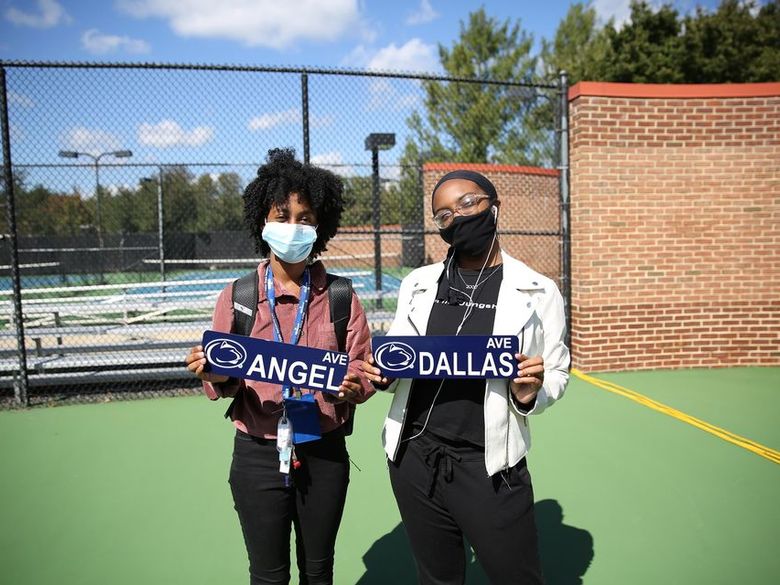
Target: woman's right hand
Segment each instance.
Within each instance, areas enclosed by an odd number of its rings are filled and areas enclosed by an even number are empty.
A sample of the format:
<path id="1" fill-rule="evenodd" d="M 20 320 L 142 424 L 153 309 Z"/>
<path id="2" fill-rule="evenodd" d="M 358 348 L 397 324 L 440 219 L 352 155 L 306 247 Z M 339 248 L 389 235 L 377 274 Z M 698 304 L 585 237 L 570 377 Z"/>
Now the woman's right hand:
<path id="1" fill-rule="evenodd" d="M 205 354 L 201 345 L 191 347 L 190 353 L 186 356 L 185 361 L 188 370 L 197 376 L 201 380 L 211 383 L 223 383 L 230 379 L 228 376 L 216 374 L 204 371 L 206 363 Z"/>
<path id="2" fill-rule="evenodd" d="M 375 386 L 382 387 L 387 387 L 390 382 L 387 378 L 383 376 L 381 370 L 376 365 L 372 354 L 368 353 L 362 363 L 361 368 L 368 380 L 372 382 Z"/>

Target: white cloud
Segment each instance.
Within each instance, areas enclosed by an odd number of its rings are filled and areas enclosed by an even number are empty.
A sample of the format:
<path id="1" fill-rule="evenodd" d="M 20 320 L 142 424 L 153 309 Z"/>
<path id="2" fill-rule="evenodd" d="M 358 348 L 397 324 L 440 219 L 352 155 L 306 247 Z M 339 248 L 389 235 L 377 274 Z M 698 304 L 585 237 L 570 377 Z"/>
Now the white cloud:
<path id="1" fill-rule="evenodd" d="M 605 23 L 612 17 L 614 20 L 615 26 L 618 30 L 625 24 L 630 21 L 631 10 L 630 5 L 632 0 L 593 0 L 592 5 L 596 12 L 600 22 Z M 664 4 L 664 0 L 649 0 L 649 4 L 652 10 L 656 11 Z M 672 2 L 679 8 L 680 2 Z"/>
<path id="2" fill-rule="evenodd" d="M 98 129 L 92 129 L 84 127 L 75 127 L 65 133 L 63 137 L 64 150 L 70 150 L 89 153 L 96 156 L 104 152 L 119 150 L 124 148 L 117 136 L 109 132 Z"/>
<path id="3" fill-rule="evenodd" d="M 301 117 L 299 108 L 292 108 L 287 110 L 276 112 L 262 114 L 251 119 L 248 124 L 248 128 L 252 131 L 258 131 L 267 130 L 277 126 L 296 123 L 300 121 Z"/>
<path id="4" fill-rule="evenodd" d="M 178 146 L 184 146 L 191 147 L 200 146 L 212 140 L 214 136 L 214 127 L 198 126 L 189 131 L 182 128 L 180 124 L 170 119 L 165 119 L 156 124 L 142 123 L 138 130 L 138 140 L 142 144 L 159 148 L 166 148 Z"/>
<path id="5" fill-rule="evenodd" d="M 345 67 L 364 68 L 374 53 L 361 43 L 355 47 L 346 55 L 342 58 L 339 64 L 340 66 Z"/>
<path id="6" fill-rule="evenodd" d="M 364 33 L 366 28 L 361 20 L 358 0 L 298 0 L 293 7 L 290 2 L 281 2 L 275 0 L 175 0 L 120 0 L 118 6 L 124 11 L 138 18 L 164 18 L 176 34 L 183 37 L 214 38 L 238 41 L 248 46 L 261 46 L 277 49 L 287 48 L 299 41 L 335 41 L 347 34 Z"/>
<path id="7" fill-rule="evenodd" d="M 13 105 L 19 106 L 25 108 L 30 108 L 34 106 L 33 100 L 29 97 L 23 94 L 18 93 L 13 91 L 8 91 L 8 104 Z"/>
<path id="8" fill-rule="evenodd" d="M 132 191 L 133 187 L 126 183 L 122 184 L 109 184 L 105 185 L 101 184 L 101 187 L 109 193 L 114 196 L 118 195 L 122 191 Z"/>
<path id="9" fill-rule="evenodd" d="M 100 33 L 97 29 L 89 29 L 82 34 L 81 41 L 82 47 L 91 54 L 103 54 L 118 51 L 122 51 L 133 54 L 146 53 L 150 52 L 150 46 L 146 41 L 125 36 L 120 36 Z"/>
<path id="10" fill-rule="evenodd" d="M 629 19 L 630 13 L 630 0 L 594 0 L 592 5 L 601 21 L 606 23 L 610 18 L 614 18 L 615 26 L 619 28 Z"/>
<path id="11" fill-rule="evenodd" d="M 341 60 L 340 65 L 345 67 L 364 68 L 383 71 L 407 71 L 416 72 L 439 73 L 441 69 L 438 59 L 437 50 L 434 45 L 428 45 L 418 38 L 414 38 L 398 48 L 394 43 L 378 50 L 369 48 L 362 44 L 357 46 Z"/>
<path id="12" fill-rule="evenodd" d="M 381 179 L 383 188 L 388 189 L 392 184 L 396 184 L 400 181 L 402 168 L 399 164 L 383 164 L 380 168 Z"/>
<path id="13" fill-rule="evenodd" d="M 359 37 L 361 41 L 365 43 L 372 44 L 375 42 L 379 35 L 379 26 L 375 26 L 365 21 L 363 21 L 358 29 Z"/>
<path id="14" fill-rule="evenodd" d="M 250 131 L 264 131 L 278 126 L 294 124 L 302 124 L 302 116 L 300 108 L 289 108 L 291 109 L 275 112 L 266 113 L 253 117 L 248 123 L 248 127 Z M 333 125 L 334 119 L 331 115 L 318 116 L 310 114 L 309 119 L 309 124 L 310 128 L 323 128 Z"/>
<path id="15" fill-rule="evenodd" d="M 435 11 L 432 6 L 430 0 L 421 0 L 419 8 L 408 16 L 406 20 L 406 25 L 416 25 L 428 23 L 438 18 L 441 15 Z"/>
<path id="16" fill-rule="evenodd" d="M 24 12 L 14 7 L 8 8 L 5 13 L 5 18 L 9 21 L 18 26 L 25 26 L 44 29 L 71 22 L 71 17 L 67 14 L 62 6 L 55 0 L 38 0 L 36 3 L 38 7 L 38 12 Z"/>
<path id="17" fill-rule="evenodd" d="M 369 87 L 369 100 L 366 107 L 369 111 L 383 110 L 388 111 L 399 111 L 413 108 L 419 104 L 420 100 L 420 95 L 412 93 L 402 94 L 396 89 L 395 85 L 390 79 L 384 78 L 370 80 Z M 415 83 L 416 86 L 420 84 Z"/>
<path id="18" fill-rule="evenodd" d="M 427 44 L 415 37 L 403 45 L 398 47 L 393 43 L 381 49 L 373 55 L 366 65 L 368 69 L 387 71 L 405 71 L 436 72 L 440 69 L 435 46 Z"/>
<path id="19" fill-rule="evenodd" d="M 310 161 L 311 164 L 327 169 L 338 175 L 345 176 L 351 176 L 355 175 L 355 170 L 353 166 L 345 164 L 341 153 L 337 151 L 331 151 L 324 153 L 318 154 L 311 156 Z"/>
<path id="20" fill-rule="evenodd" d="M 329 127 L 334 124 L 334 117 L 331 115 L 327 115 L 319 116 L 310 114 L 309 119 L 309 126 L 313 129 L 317 129 Z"/>

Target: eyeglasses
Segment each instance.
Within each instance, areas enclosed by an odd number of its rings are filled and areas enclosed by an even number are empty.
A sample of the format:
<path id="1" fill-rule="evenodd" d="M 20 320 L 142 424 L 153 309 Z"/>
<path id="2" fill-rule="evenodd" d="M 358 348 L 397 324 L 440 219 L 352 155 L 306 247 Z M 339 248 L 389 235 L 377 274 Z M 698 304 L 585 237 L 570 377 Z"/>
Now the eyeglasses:
<path id="1" fill-rule="evenodd" d="M 455 215 L 468 216 L 476 214 L 480 202 L 491 197 L 487 195 L 478 193 L 467 193 L 461 196 L 453 209 L 447 208 L 438 211 L 433 217 L 433 221 L 439 230 L 445 229 L 451 224 L 454 219 Z"/>

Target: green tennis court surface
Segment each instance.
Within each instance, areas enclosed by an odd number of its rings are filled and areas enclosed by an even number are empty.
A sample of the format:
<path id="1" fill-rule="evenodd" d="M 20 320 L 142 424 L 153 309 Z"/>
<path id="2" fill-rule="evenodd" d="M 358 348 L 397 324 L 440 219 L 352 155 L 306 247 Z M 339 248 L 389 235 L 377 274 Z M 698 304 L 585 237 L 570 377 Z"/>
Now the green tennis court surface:
<path id="1" fill-rule="evenodd" d="M 247 582 L 245 552 L 226 482 L 233 432 L 222 416 L 225 405 L 196 397 L 0 412 L 0 583 L 12 585 L 79 584 L 215 584 Z M 528 460 L 534 480 L 545 569 L 550 585 L 581 583 L 601 585 L 633 584 L 774 584 L 780 579 L 780 507 L 775 499 L 780 491 L 780 466 L 684 423 L 578 380 L 572 380 L 564 401 L 533 421 L 534 447 Z M 414 569 L 387 478 L 378 432 L 390 397 L 379 395 L 359 409 L 355 435 L 349 439 L 351 457 L 362 470 L 353 469 L 347 508 L 337 544 L 336 584 L 414 584 Z M 772 448 L 780 449 L 780 367 L 610 374 L 602 377 Z M 477 565 L 471 565 L 467 583 L 487 583 Z"/>

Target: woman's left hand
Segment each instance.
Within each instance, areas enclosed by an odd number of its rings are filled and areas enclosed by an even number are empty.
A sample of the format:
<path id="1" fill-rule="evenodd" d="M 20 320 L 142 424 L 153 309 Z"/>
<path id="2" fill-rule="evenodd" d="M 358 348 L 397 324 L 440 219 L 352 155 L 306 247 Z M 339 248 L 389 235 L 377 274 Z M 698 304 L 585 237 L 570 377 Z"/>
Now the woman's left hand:
<path id="1" fill-rule="evenodd" d="M 336 397 L 339 400 L 354 403 L 356 402 L 356 398 L 362 393 L 362 386 L 361 381 L 358 375 L 354 373 L 348 373 L 344 378 L 339 388 L 339 392 Z"/>
<path id="2" fill-rule="evenodd" d="M 515 357 L 518 363 L 517 376 L 511 380 L 510 387 L 516 400 L 522 404 L 527 404 L 531 403 L 542 386 L 544 378 L 544 362 L 542 356 L 535 356 L 530 358 L 523 354 L 517 353 Z"/>

